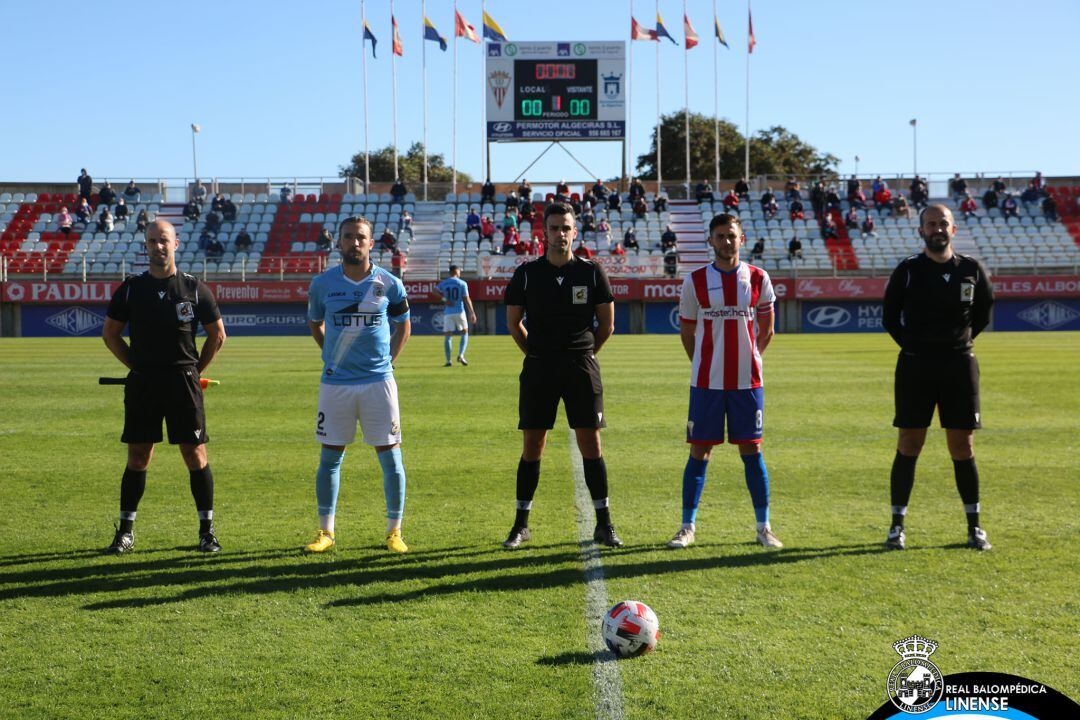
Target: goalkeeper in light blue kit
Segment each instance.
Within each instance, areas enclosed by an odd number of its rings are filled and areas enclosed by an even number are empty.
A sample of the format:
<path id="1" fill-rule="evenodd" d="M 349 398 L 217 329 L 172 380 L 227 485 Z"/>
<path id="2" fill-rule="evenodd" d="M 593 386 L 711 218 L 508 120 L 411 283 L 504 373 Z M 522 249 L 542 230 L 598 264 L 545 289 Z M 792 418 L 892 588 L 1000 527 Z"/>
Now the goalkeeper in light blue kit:
<path id="1" fill-rule="evenodd" d="M 316 491 L 320 528 L 314 541 L 304 548 L 309 552 L 321 553 L 335 546 L 335 512 L 345 447 L 354 440 L 358 421 L 366 444 L 374 446 L 382 470 L 387 514 L 387 546 L 390 551 L 402 553 L 408 551 L 401 535 L 406 483 L 400 448 L 401 431 L 397 392 L 392 366 L 411 334 L 410 313 L 404 285 L 398 278 L 371 263 L 369 255 L 373 245 L 371 222 L 357 215 L 341 221 L 338 240 L 343 263 L 313 278 L 309 292 L 308 318 L 312 336 L 322 349 L 323 366 L 316 422 L 316 439 L 323 444 L 316 479 Z"/>
<path id="2" fill-rule="evenodd" d="M 443 328 L 444 336 L 445 367 L 451 367 L 452 335 L 460 335 L 457 361 L 463 365 L 469 365 L 464 355 L 468 344 L 468 329 L 470 323 L 476 324 L 476 315 L 468 291 L 468 284 L 460 278 L 460 268 L 456 265 L 449 265 L 450 276 L 439 282 L 435 288 L 443 295 L 444 303 Z"/>

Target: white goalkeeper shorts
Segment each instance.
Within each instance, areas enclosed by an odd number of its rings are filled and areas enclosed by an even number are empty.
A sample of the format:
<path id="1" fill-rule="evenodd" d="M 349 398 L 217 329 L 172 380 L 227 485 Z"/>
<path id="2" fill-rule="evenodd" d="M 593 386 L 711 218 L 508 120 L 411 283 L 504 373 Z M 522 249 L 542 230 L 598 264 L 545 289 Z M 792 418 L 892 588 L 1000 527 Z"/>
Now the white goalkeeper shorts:
<path id="1" fill-rule="evenodd" d="M 396 381 L 392 377 L 372 383 L 343 385 L 320 383 L 315 435 L 317 441 L 326 445 L 343 446 L 351 444 L 355 439 L 358 422 L 361 428 L 363 442 L 372 446 L 394 445 L 401 442 L 401 428 Z"/>

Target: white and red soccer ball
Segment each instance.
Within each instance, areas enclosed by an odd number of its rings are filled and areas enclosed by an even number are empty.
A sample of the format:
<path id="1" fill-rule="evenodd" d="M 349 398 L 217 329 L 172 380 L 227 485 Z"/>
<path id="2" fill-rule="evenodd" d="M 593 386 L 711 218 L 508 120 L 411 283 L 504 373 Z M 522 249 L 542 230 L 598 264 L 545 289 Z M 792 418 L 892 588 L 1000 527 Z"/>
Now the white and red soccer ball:
<path id="1" fill-rule="evenodd" d="M 609 610 L 602 620 L 602 637 L 609 650 L 621 657 L 637 657 L 653 650 L 659 638 L 659 623 L 656 615 L 650 607 L 639 601 L 627 600 L 618 603 Z"/>

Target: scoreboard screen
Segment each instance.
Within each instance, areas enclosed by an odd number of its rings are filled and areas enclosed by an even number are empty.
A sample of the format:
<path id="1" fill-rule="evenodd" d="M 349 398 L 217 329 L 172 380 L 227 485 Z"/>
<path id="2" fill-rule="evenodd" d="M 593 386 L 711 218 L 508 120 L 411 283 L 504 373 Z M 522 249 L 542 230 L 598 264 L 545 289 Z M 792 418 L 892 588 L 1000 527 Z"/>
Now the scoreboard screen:
<path id="1" fill-rule="evenodd" d="M 567 119 L 596 119 L 598 106 L 597 60 L 581 60 L 554 62 L 531 60 L 516 60 L 514 64 L 515 94 L 514 119 L 519 121 Z"/>
<path id="2" fill-rule="evenodd" d="M 485 87 L 488 140 L 496 142 L 543 140 L 622 140 L 625 136 L 625 42 L 490 42 L 486 44 Z"/>

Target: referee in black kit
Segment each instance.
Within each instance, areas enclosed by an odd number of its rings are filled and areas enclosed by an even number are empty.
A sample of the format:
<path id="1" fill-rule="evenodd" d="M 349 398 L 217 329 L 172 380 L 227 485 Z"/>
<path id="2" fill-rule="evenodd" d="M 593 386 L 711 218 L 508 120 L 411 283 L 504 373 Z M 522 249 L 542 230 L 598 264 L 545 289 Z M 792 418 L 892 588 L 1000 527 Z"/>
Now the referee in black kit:
<path id="1" fill-rule="evenodd" d="M 988 325 L 993 298 L 992 284 L 984 267 L 973 258 L 955 253 L 951 244 L 957 230 L 952 212 L 942 204 L 930 205 L 921 211 L 919 233 L 926 247 L 924 252 L 903 260 L 890 277 L 884 296 L 883 325 L 901 348 L 895 374 L 895 425 L 899 430 L 898 446 L 891 473 L 892 522 L 885 547 L 902 551 L 906 545 L 904 522 L 914 479 L 915 467 L 936 405 L 953 462 L 956 485 L 964 505 L 968 526 L 968 547 L 986 551 L 992 547 L 979 523 L 979 482 L 973 450 L 973 431 L 981 427 L 978 362 L 972 350 L 974 338 Z"/>
<path id="2" fill-rule="evenodd" d="M 509 331 L 525 356 L 519 382 L 519 427 L 523 432 L 523 449 L 517 472 L 516 490 L 517 506 L 515 522 L 503 547 L 515 548 L 531 538 L 528 519 L 539 478 L 541 461 L 548 430 L 553 429 L 560 397 L 583 459 L 584 477 L 594 505 L 597 521 L 593 540 L 610 548 L 623 545 L 611 523 L 608 505 L 608 480 L 600 443 L 600 429 L 605 426 L 603 414 L 603 389 L 596 355 L 614 330 L 614 304 L 607 276 L 599 264 L 575 257 L 570 250 L 577 234 L 575 213 L 569 204 L 558 202 L 549 204 L 544 211 L 545 255 L 518 267 L 505 293 Z"/>
<path id="3" fill-rule="evenodd" d="M 221 550 L 213 528 L 213 480 L 205 448 L 207 437 L 200 377 L 225 342 L 225 331 L 217 305 L 207 286 L 195 277 L 177 271 L 174 256 L 178 241 L 173 225 L 164 221 L 156 221 L 147 228 L 145 243 L 150 270 L 125 280 L 114 294 L 108 308 L 102 336 L 108 348 L 129 370 L 125 387 L 125 423 L 121 441 L 128 444 L 127 465 L 122 478 L 120 494 L 120 521 L 114 540 L 104 552 L 117 555 L 132 550 L 135 542 L 133 530 L 137 507 L 145 489 L 147 468 L 152 458 L 154 444 L 162 440 L 162 418 L 167 423 L 169 443 L 178 445 L 190 476 L 190 485 L 199 516 L 199 551 L 214 552 Z M 198 355 L 194 339 L 200 323 L 208 335 Z M 124 325 L 129 325 L 130 347 L 123 337 Z"/>

